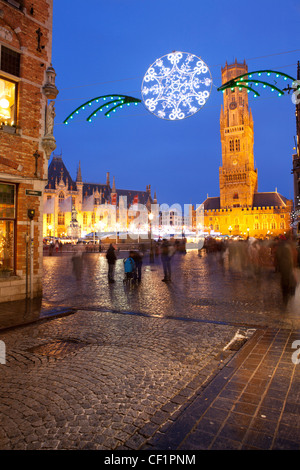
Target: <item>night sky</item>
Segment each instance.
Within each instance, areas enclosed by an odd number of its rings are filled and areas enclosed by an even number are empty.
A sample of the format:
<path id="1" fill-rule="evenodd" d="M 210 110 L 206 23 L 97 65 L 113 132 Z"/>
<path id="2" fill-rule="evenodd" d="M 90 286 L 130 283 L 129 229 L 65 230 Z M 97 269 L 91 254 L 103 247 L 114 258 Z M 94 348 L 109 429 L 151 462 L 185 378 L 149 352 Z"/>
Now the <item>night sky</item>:
<path id="1" fill-rule="evenodd" d="M 149 183 L 153 194 L 155 189 L 159 203 L 200 204 L 209 196 L 219 196 L 219 167 L 221 163 L 221 150 L 219 118 L 223 95 L 216 90 L 221 84 L 221 67 L 227 63 L 247 61 L 249 71 L 268 69 L 284 72 L 296 78 L 297 62 L 300 58 L 300 5 L 298 0 L 251 2 L 214 0 L 205 2 L 197 0 L 92 0 L 85 2 L 77 0 L 54 0 L 52 62 L 57 74 L 56 85 L 59 90 L 55 107 L 56 112 L 54 134 L 57 145 L 54 155 L 61 155 L 71 175 L 75 179 L 79 161 L 81 161 L 82 177 L 85 182 L 105 183 L 107 172 L 116 177 L 116 188 L 144 190 Z M 76 108 L 93 97 L 112 93 L 125 94 L 141 99 L 141 84 L 148 68 L 156 59 L 176 50 L 191 53 L 202 58 L 209 67 L 213 78 L 212 92 L 205 106 L 196 114 L 181 121 L 168 121 L 157 118 L 141 104 L 119 110 L 109 119 L 99 115 L 91 124 L 86 121 L 87 114 L 81 113 L 68 125 L 63 124 L 64 119 Z M 254 153 L 258 176 L 258 191 L 279 191 L 288 198 L 293 198 L 292 157 L 296 131 L 295 107 L 289 94 L 279 97 L 267 89 L 258 89 L 262 94 L 258 98 L 248 95 L 254 121 Z"/>

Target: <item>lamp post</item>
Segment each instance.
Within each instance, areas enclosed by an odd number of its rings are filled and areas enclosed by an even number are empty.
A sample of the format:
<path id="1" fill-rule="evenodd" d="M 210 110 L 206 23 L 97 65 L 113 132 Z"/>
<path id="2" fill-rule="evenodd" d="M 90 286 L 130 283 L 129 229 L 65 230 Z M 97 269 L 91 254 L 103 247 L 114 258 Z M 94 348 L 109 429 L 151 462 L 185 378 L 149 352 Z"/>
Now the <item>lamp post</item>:
<path id="1" fill-rule="evenodd" d="M 154 262 L 153 244 L 152 241 L 152 222 L 154 215 L 150 212 L 148 216 L 150 229 L 150 259 L 150 263 Z"/>
<path id="2" fill-rule="evenodd" d="M 232 227 L 230 225 L 228 228 L 230 235 L 231 236 Z"/>

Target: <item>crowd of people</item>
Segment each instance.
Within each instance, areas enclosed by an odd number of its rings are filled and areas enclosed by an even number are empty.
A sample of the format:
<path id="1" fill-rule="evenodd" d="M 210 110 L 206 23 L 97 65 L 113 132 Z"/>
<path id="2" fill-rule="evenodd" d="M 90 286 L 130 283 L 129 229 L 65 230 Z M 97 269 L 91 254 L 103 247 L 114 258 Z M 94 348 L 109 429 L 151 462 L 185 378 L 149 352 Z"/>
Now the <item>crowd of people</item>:
<path id="1" fill-rule="evenodd" d="M 267 272 L 278 274 L 283 301 L 286 306 L 291 297 L 295 295 L 297 284 L 297 270 L 300 266 L 300 244 L 290 236 L 281 236 L 274 239 L 267 239 L 263 240 L 252 238 L 237 241 L 230 238 L 221 240 L 211 237 L 205 239 L 203 247 L 197 251 L 200 258 L 203 252 L 231 270 L 244 272 L 250 276 L 257 277 Z M 169 283 L 172 278 L 172 261 L 174 254 L 186 254 L 186 239 L 164 239 L 157 241 L 152 240 L 150 247 L 150 263 L 160 260 L 163 270 L 163 282 Z M 128 281 L 136 283 L 140 283 L 142 279 L 142 268 L 146 249 L 145 245 L 140 245 L 135 249 L 130 251 L 127 257 L 123 259 L 124 265 L 124 283 Z M 108 283 L 115 283 L 115 268 L 118 250 L 117 246 L 111 243 L 106 252 L 106 256 L 108 267 Z M 79 279 L 81 271 L 80 266 L 81 258 L 76 251 L 72 259 L 74 272 Z"/>
<path id="2" fill-rule="evenodd" d="M 171 262 L 172 258 L 175 253 L 186 253 L 186 238 L 182 239 L 173 239 L 169 240 L 165 239 L 156 241 L 153 240 L 150 246 L 150 261 L 154 261 L 157 259 L 161 259 L 163 268 L 164 275 L 163 282 L 171 282 Z M 124 259 L 124 282 L 132 279 L 134 281 L 141 282 L 143 258 L 146 250 L 144 245 L 142 245 L 136 250 L 131 250 L 128 257 Z M 116 250 L 116 246 L 111 243 L 106 253 L 106 257 L 108 265 L 108 280 L 111 284 L 115 282 L 114 277 L 115 266 L 117 258 Z"/>
<path id="3" fill-rule="evenodd" d="M 229 269 L 245 271 L 249 274 L 255 276 L 262 274 L 267 271 L 275 272 L 279 274 L 281 291 L 284 304 L 295 294 L 296 288 L 298 282 L 297 275 L 297 270 L 300 266 L 300 244 L 290 234 L 286 236 L 281 236 L 274 239 L 267 239 L 263 240 L 252 238 L 251 237 L 245 240 L 235 241 L 231 239 L 223 240 L 219 240 L 212 238 L 206 238 L 204 245 L 204 250 L 208 253 L 214 253 L 221 264 L 224 264 L 227 259 Z"/>

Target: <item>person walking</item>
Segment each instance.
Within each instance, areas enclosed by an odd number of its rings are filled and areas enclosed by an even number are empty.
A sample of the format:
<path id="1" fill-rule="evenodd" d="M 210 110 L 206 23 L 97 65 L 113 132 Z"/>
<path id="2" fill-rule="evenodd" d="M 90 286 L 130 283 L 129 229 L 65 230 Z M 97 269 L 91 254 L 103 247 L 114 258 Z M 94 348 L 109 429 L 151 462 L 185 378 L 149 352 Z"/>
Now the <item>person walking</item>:
<path id="1" fill-rule="evenodd" d="M 133 256 L 132 256 L 135 263 L 136 268 L 135 273 L 135 279 L 139 282 L 141 282 L 142 269 L 143 257 L 142 253 L 139 251 L 135 251 L 134 253 L 133 251 Z"/>
<path id="2" fill-rule="evenodd" d="M 295 271 L 296 263 L 295 249 L 292 242 L 293 241 L 281 239 L 277 245 L 276 254 L 276 267 L 280 275 L 280 282 L 283 301 L 284 305 L 286 306 L 290 298 L 294 296 L 297 284 L 297 280 Z"/>
<path id="3" fill-rule="evenodd" d="M 164 276 L 162 280 L 163 282 L 167 282 L 171 281 L 171 263 L 170 248 L 170 244 L 168 240 L 167 239 L 163 239 L 161 246 L 161 258 L 163 266 Z"/>
<path id="4" fill-rule="evenodd" d="M 108 280 L 110 283 L 114 283 L 115 282 L 114 278 L 114 274 L 116 259 L 117 259 L 115 251 L 115 246 L 114 248 L 113 244 L 110 244 L 106 254 L 106 258 L 108 263 Z"/>

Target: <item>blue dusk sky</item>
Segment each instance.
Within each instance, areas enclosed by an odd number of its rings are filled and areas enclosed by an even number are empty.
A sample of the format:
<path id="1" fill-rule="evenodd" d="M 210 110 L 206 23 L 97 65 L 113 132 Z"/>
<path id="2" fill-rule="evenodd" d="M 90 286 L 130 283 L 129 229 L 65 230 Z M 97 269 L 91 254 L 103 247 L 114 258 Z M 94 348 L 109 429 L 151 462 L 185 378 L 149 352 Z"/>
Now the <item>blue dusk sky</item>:
<path id="1" fill-rule="evenodd" d="M 116 188 L 143 190 L 150 184 L 152 193 L 156 190 L 159 203 L 200 204 L 209 196 L 219 196 L 219 168 L 221 164 L 220 113 L 223 96 L 217 89 L 221 84 L 221 66 L 246 60 L 249 72 L 262 69 L 278 70 L 296 78 L 297 62 L 300 58 L 300 4 L 298 0 L 250 2 L 214 0 L 205 2 L 197 0 L 109 0 L 54 0 L 53 21 L 52 62 L 56 72 L 56 85 L 59 90 L 55 106 L 56 117 L 54 131 L 57 147 L 54 154 L 60 155 L 74 180 L 80 160 L 84 182 L 105 183 L 107 171 L 116 178 Z M 76 108 L 91 98 L 107 94 L 125 94 L 141 99 L 141 89 L 143 78 L 149 66 L 157 59 L 175 50 L 190 53 L 202 58 L 209 68 L 213 79 L 212 92 L 206 104 L 199 112 L 188 118 L 180 121 L 163 120 L 150 113 L 142 103 L 119 110 L 109 119 L 101 115 L 91 123 L 86 121 L 87 114 L 81 113 L 68 125 L 63 124 L 64 119 Z M 268 89 L 260 89 L 261 97 L 248 96 L 254 122 L 254 154 L 258 175 L 258 191 L 277 191 L 289 198 L 293 198 L 292 157 L 296 132 L 295 107 L 289 94 L 279 97 Z"/>

